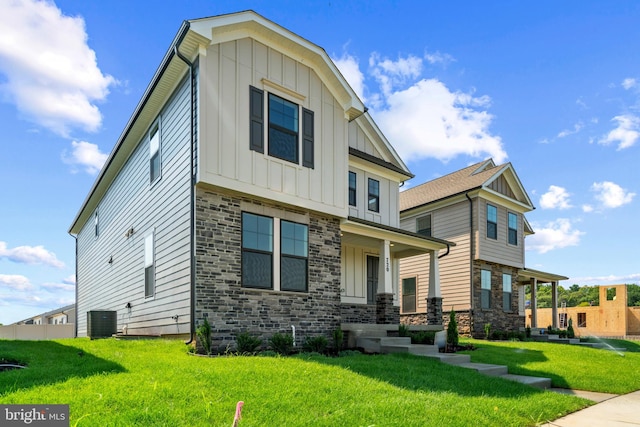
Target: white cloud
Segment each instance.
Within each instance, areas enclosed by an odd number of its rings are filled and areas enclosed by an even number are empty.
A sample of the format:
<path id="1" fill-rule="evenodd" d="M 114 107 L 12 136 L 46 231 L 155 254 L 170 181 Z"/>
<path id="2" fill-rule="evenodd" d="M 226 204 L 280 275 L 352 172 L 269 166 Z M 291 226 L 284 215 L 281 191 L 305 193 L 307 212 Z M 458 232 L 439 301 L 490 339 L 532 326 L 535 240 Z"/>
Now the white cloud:
<path id="1" fill-rule="evenodd" d="M 598 142 L 603 145 L 609 145 L 613 143 L 618 143 L 617 151 L 633 146 L 637 142 L 640 137 L 640 117 L 630 114 L 626 114 L 624 115 L 616 116 L 611 120 L 617 122 L 617 127 L 609 132 L 605 137 L 601 138 Z"/>
<path id="2" fill-rule="evenodd" d="M 590 284 L 623 284 L 638 283 L 640 280 L 640 273 L 634 273 L 626 275 L 613 275 L 597 276 L 588 276 L 582 277 L 570 278 L 571 283 Z"/>
<path id="3" fill-rule="evenodd" d="M 431 64 L 442 64 L 446 66 L 448 64 L 455 61 L 454 57 L 448 54 L 443 54 L 438 51 L 432 53 L 425 51 L 424 58 Z"/>
<path id="4" fill-rule="evenodd" d="M 73 285 L 75 286 L 76 282 L 76 276 L 77 275 L 73 274 L 62 280 L 62 281 L 64 284 Z"/>
<path id="5" fill-rule="evenodd" d="M 535 234 L 531 236 L 527 237 L 526 249 L 536 251 L 542 254 L 557 249 L 578 245 L 580 241 L 580 237 L 585 234 L 584 232 L 574 229 L 569 219 L 564 218 L 559 218 L 540 227 L 536 224 L 532 224 Z"/>
<path id="6" fill-rule="evenodd" d="M 0 289 L 4 288 L 8 288 L 17 291 L 21 291 L 30 290 L 34 288 L 29 281 L 25 276 L 17 275 L 10 275 L 0 274 Z"/>
<path id="7" fill-rule="evenodd" d="M 596 192 L 595 197 L 601 204 L 602 208 L 616 208 L 622 206 L 631 202 L 636 193 L 632 193 L 612 182 L 608 181 L 594 183 L 591 187 L 591 191 Z"/>
<path id="8" fill-rule="evenodd" d="M 384 96 L 387 97 L 399 86 L 405 85 L 407 81 L 418 78 L 421 73 L 423 64 L 422 59 L 412 55 L 405 58 L 400 58 L 396 61 L 380 58 L 379 54 L 374 53 L 370 56 L 369 63 L 372 74 L 378 82 Z"/>
<path id="9" fill-rule="evenodd" d="M 59 290 L 64 291 L 71 291 L 75 290 L 75 285 L 68 284 L 62 283 L 45 283 L 41 285 L 41 287 L 54 292 Z"/>
<path id="10" fill-rule="evenodd" d="M 66 163 L 73 166 L 78 166 L 84 168 L 85 172 L 92 175 L 98 173 L 108 157 L 108 154 L 102 153 L 97 145 L 84 141 L 72 141 L 71 145 L 72 149 L 71 153 L 69 154 L 65 151 L 62 155 L 62 160 Z"/>
<path id="11" fill-rule="evenodd" d="M 575 124 L 573 129 L 567 129 L 562 131 L 558 133 L 557 137 L 559 138 L 563 138 L 573 134 L 575 134 L 582 130 L 584 126 L 582 122 L 580 122 Z"/>
<path id="12" fill-rule="evenodd" d="M 622 83 L 623 88 L 626 90 L 628 90 L 637 86 L 637 82 L 635 78 L 625 78 Z"/>
<path id="13" fill-rule="evenodd" d="M 543 194 L 540 199 L 540 204 L 543 209 L 568 209 L 572 207 L 569 200 L 570 195 L 565 188 L 553 185 L 551 185 L 546 193 Z"/>
<path id="14" fill-rule="evenodd" d="M 21 246 L 13 248 L 7 248 L 6 242 L 0 241 L 0 259 L 5 258 L 13 262 L 28 264 L 43 264 L 58 268 L 64 268 L 64 263 L 57 259 L 55 253 L 49 251 L 42 246 Z"/>
<path id="15" fill-rule="evenodd" d="M 588 213 L 593 212 L 594 209 L 592 205 L 586 204 L 585 203 L 582 207 L 583 212 Z"/>
<path id="16" fill-rule="evenodd" d="M 15 104 L 20 112 L 33 121 L 65 137 L 72 127 L 80 127 L 88 131 L 97 131 L 103 118 L 94 102 L 106 99 L 110 86 L 116 83 L 113 77 L 103 74 L 97 65 L 95 52 L 88 47 L 84 21 L 81 17 L 65 16 L 51 1 L 24 0 L 20 1 L 0 1 L 0 72 L 7 77 L 2 89 Z"/>
<path id="17" fill-rule="evenodd" d="M 341 73 L 361 100 L 365 103 L 364 88 L 364 74 L 360 71 L 357 58 L 345 53 L 339 58 L 332 58 Z"/>

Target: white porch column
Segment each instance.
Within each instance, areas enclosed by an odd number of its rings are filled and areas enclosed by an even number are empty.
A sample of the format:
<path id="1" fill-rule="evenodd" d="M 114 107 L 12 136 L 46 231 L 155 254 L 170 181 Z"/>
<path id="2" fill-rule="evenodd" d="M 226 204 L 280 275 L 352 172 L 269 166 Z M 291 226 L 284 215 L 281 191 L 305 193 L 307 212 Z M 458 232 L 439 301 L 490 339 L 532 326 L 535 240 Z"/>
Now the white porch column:
<path id="1" fill-rule="evenodd" d="M 558 314 L 557 291 L 557 287 L 558 283 L 557 281 L 553 281 L 552 283 L 551 281 L 552 291 L 552 302 L 551 300 L 552 308 L 552 327 L 555 329 L 559 328 L 558 327 Z"/>
<path id="2" fill-rule="evenodd" d="M 390 241 L 384 239 L 380 246 L 380 259 L 379 266 L 378 289 L 378 294 L 393 294 L 393 287 L 391 263 L 392 263 L 390 252 Z"/>
<path id="3" fill-rule="evenodd" d="M 432 250 L 429 253 L 429 277 L 428 298 L 432 298 L 437 297 L 441 298 L 440 278 L 439 267 L 438 255 L 438 251 Z"/>
<path id="4" fill-rule="evenodd" d="M 531 310 L 531 329 L 537 328 L 537 297 L 536 293 L 537 289 L 537 279 L 532 277 L 530 282 L 531 290 L 531 304 L 530 302 Z"/>

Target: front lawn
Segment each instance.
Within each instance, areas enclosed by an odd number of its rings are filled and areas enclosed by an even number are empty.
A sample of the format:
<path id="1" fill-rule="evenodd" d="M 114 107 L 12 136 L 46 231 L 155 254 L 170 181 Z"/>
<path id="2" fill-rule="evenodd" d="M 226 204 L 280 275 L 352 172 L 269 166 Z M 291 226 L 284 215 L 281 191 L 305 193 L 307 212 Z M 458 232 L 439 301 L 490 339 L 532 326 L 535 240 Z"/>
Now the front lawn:
<path id="1" fill-rule="evenodd" d="M 490 341 L 466 339 L 462 342 L 474 344 L 478 349 L 469 353 L 473 362 L 507 365 L 510 373 L 551 378 L 553 387 L 567 388 L 621 394 L 637 390 L 640 386 L 640 347 L 637 342 L 618 340 L 606 340 L 614 347 L 628 348 L 626 352 L 617 352 L 612 350 L 587 348 L 575 345 L 538 342 L 499 341 Z"/>
<path id="2" fill-rule="evenodd" d="M 538 390 L 502 379 L 484 376 L 472 371 L 443 364 L 431 359 L 407 355 L 328 357 L 200 357 L 187 354 L 185 345 L 178 341 L 133 341 L 71 339 L 43 342 L 12 341 L 0 340 L 0 358 L 23 361 L 29 365 L 27 369 L 0 372 L 0 401 L 4 404 L 70 404 L 71 426 L 228 426 L 232 424 L 236 402 L 245 401 L 241 426 L 422 426 L 426 425 L 449 426 L 528 426 L 551 420 L 590 404 L 582 399 Z"/>

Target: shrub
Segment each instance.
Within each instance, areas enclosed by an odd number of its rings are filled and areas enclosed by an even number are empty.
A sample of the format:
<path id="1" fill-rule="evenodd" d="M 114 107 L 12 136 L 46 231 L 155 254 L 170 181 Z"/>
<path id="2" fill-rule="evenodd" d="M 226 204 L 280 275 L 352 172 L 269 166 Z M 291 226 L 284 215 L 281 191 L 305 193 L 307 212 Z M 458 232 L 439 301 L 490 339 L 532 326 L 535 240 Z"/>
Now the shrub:
<path id="1" fill-rule="evenodd" d="M 399 336 L 402 337 L 409 337 L 410 335 L 410 333 L 409 326 L 405 324 L 400 324 L 399 327 Z"/>
<path id="2" fill-rule="evenodd" d="M 211 327 L 209 323 L 207 318 L 205 316 L 203 324 L 199 326 L 196 330 L 196 334 L 204 350 L 207 355 L 211 355 Z"/>
<path id="3" fill-rule="evenodd" d="M 529 326 L 528 325 L 525 329 L 525 335 L 527 339 L 531 338 L 531 327 Z"/>
<path id="4" fill-rule="evenodd" d="M 491 323 L 486 323 L 484 326 L 485 339 L 489 340 L 489 339 L 491 336 Z"/>
<path id="5" fill-rule="evenodd" d="M 452 307 L 450 314 L 450 318 L 449 323 L 447 327 L 447 344 L 453 347 L 457 346 L 459 338 L 458 336 L 457 323 L 454 310 Z"/>
<path id="6" fill-rule="evenodd" d="M 323 336 L 318 336 L 314 337 L 307 337 L 304 342 L 302 347 L 304 352 L 309 353 L 324 353 L 328 344 L 327 339 Z"/>
<path id="7" fill-rule="evenodd" d="M 284 334 L 276 333 L 269 339 L 269 343 L 272 350 L 281 355 L 288 355 L 292 353 L 294 340 L 292 334 Z"/>
<path id="8" fill-rule="evenodd" d="M 572 325 L 573 323 L 571 318 L 569 318 L 568 323 L 567 333 L 567 337 L 571 339 L 574 338 L 575 338 L 575 333 Z"/>
<path id="9" fill-rule="evenodd" d="M 251 336 L 248 332 L 244 332 L 237 335 L 236 339 L 237 347 L 237 352 L 241 354 L 251 354 L 255 353 L 262 344 L 262 340 L 259 338 Z"/>
<path id="10" fill-rule="evenodd" d="M 332 334 L 333 340 L 333 345 L 336 352 L 340 352 L 342 350 L 344 342 L 344 334 L 343 330 L 339 327 L 334 330 Z"/>
<path id="11" fill-rule="evenodd" d="M 435 341 L 435 331 L 418 331 L 410 334 L 412 344 L 427 344 L 432 345 Z"/>

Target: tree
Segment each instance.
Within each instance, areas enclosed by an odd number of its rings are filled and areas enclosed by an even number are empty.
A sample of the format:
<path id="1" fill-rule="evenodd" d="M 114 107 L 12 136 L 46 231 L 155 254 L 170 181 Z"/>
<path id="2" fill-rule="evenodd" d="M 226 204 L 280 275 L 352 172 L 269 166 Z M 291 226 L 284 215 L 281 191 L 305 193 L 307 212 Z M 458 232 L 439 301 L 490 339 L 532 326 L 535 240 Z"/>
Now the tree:
<path id="1" fill-rule="evenodd" d="M 450 314 L 450 318 L 449 323 L 447 327 L 447 344 L 455 349 L 458 344 L 459 340 L 455 312 L 452 307 Z"/>

